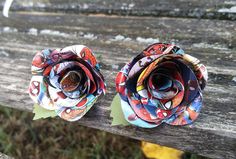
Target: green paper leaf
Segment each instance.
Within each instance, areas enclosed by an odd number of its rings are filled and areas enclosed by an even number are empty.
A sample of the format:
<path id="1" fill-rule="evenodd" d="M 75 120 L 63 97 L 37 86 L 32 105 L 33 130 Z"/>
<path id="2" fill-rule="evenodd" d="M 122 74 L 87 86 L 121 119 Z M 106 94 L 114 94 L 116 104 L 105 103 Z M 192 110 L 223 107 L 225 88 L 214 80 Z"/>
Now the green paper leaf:
<path id="1" fill-rule="evenodd" d="M 56 112 L 53 110 L 48 110 L 43 108 L 37 104 L 35 102 L 34 107 L 33 113 L 35 114 L 33 120 L 35 120 L 43 118 L 53 117 L 57 116 Z"/>
<path id="2" fill-rule="evenodd" d="M 110 116 L 113 118 L 112 123 L 111 125 L 113 126 L 117 125 L 121 125 L 126 126 L 131 124 L 127 122 L 125 118 L 121 107 L 121 103 L 120 100 L 121 100 L 118 94 L 116 94 L 111 104 L 111 112 Z"/>

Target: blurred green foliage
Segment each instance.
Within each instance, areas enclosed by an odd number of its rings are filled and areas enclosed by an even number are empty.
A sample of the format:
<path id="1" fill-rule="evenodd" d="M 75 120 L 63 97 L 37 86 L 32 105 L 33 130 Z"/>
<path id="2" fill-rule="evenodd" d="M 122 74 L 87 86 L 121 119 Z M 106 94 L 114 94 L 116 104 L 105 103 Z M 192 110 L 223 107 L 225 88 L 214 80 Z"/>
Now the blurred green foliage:
<path id="1" fill-rule="evenodd" d="M 61 119 L 56 118 L 54 119 L 46 119 L 33 121 L 33 114 L 31 113 L 14 110 L 10 108 L 5 108 L 0 106 L 0 152 L 16 158 L 31 159 L 85 159 L 89 158 L 94 159 L 140 159 L 145 158 L 142 153 L 140 147 L 140 141 L 135 140 L 125 137 L 111 134 L 106 132 L 85 127 L 75 123 L 67 122 Z M 182 157 L 185 159 L 206 159 L 206 158 L 187 153 Z"/>
<path id="2" fill-rule="evenodd" d="M 84 127 L 74 123 L 67 122 L 57 118 L 55 119 L 49 119 L 32 121 L 33 115 L 32 113 L 23 112 L 6 108 L 0 107 L 0 152 L 16 158 L 45 159 L 49 158 L 68 159 L 66 158 L 81 159 L 89 158 L 96 159 L 104 159 L 129 158 L 136 159 L 143 158 L 140 148 L 140 142 L 135 140 L 111 134 L 106 132 Z"/>

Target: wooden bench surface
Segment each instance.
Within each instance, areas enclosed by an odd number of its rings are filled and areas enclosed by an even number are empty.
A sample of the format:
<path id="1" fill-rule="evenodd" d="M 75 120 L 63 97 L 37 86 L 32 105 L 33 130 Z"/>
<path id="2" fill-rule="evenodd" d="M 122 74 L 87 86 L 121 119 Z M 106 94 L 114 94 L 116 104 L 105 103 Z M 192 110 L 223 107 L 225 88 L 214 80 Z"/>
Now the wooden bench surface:
<path id="1" fill-rule="evenodd" d="M 31 61 L 36 51 L 46 48 L 59 48 L 75 44 L 82 44 L 86 45 L 93 50 L 101 64 L 101 68 L 106 80 L 107 86 L 107 94 L 79 121 L 74 124 L 82 125 L 141 140 L 148 141 L 214 158 L 236 158 L 236 61 L 236 23 L 231 17 L 235 17 L 235 13 L 224 13 L 225 17 L 211 16 L 203 16 L 179 15 L 174 16 L 168 11 L 176 7 L 189 13 L 196 8 L 207 11 L 211 8 L 216 8 L 213 13 L 220 13 L 218 5 L 223 4 L 227 5 L 232 4 L 236 5 L 236 1 L 229 1 L 213 0 L 205 1 L 201 0 L 195 1 L 191 1 L 191 5 L 186 5 L 190 2 L 183 0 L 178 2 L 169 0 L 159 2 L 139 0 L 138 2 L 128 1 L 126 4 L 136 3 L 129 11 L 137 11 L 137 13 L 146 12 L 148 16 L 136 16 L 140 14 L 129 14 L 133 16 L 121 16 L 124 12 L 118 8 L 126 1 L 119 2 L 114 0 L 101 1 L 97 0 L 85 2 L 85 0 L 70 2 L 76 6 L 87 6 L 80 12 L 88 14 L 78 14 L 77 10 L 65 0 L 55 1 L 40 0 L 36 3 L 30 4 L 25 1 L 13 3 L 13 11 L 8 19 L 0 16 L 0 105 L 14 108 L 26 111 L 32 111 L 33 103 L 27 93 L 28 85 L 31 77 L 30 72 Z M 207 66 L 209 73 L 209 81 L 204 93 L 204 106 L 198 119 L 193 125 L 179 127 L 173 126 L 169 126 L 164 124 L 154 129 L 144 129 L 131 126 L 126 127 L 116 126 L 111 126 L 110 109 L 109 107 L 115 94 L 115 86 L 114 81 L 116 74 L 122 66 L 134 56 L 141 52 L 149 43 L 158 42 L 172 42 L 182 47 L 186 52 L 198 58 Z M 109 8 L 117 11 L 117 14 L 106 15 Z M 149 8 L 154 11 L 149 12 Z M 160 5 L 164 7 L 156 7 Z M 41 12 L 44 10 L 48 12 Z"/>
<path id="2" fill-rule="evenodd" d="M 126 15 L 149 16 L 163 16 L 180 17 L 203 18 L 210 18 L 225 19 L 236 20 L 236 15 L 232 11 L 231 7 L 236 5 L 236 0 L 158 0 L 158 2 L 155 0 L 118 0 L 120 1 L 114 0 L 29 0 L 15 0 L 12 7 L 13 10 L 24 10 L 31 11 L 29 10 L 40 11 L 46 11 L 50 12 L 54 11 L 58 12 L 59 11 L 77 13 L 102 13 L 109 14 Z"/>

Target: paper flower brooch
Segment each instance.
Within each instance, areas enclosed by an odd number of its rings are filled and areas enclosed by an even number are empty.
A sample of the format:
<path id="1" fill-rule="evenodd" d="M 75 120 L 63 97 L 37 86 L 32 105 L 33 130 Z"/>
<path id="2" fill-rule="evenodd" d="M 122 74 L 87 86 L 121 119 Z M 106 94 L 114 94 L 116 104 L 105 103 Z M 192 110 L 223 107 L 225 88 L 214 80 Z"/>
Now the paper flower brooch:
<path id="1" fill-rule="evenodd" d="M 164 123 L 172 125 L 184 125 L 192 123 L 198 116 L 202 105 L 202 90 L 204 89 L 208 77 L 206 67 L 197 59 L 189 55 L 184 53 L 184 51 L 177 46 L 171 44 L 157 43 L 150 46 L 144 50 L 127 64 L 123 68 L 117 75 L 116 80 L 116 89 L 120 96 L 121 106 L 125 119 L 130 123 L 137 126 L 147 128 L 152 128 Z"/>
<path id="2" fill-rule="evenodd" d="M 47 110 L 55 110 L 56 115 L 66 120 L 71 121 L 75 121 L 80 119 L 93 105 L 97 99 L 101 94 L 105 93 L 105 87 L 104 80 L 102 75 L 99 71 L 99 66 L 95 57 L 92 52 L 88 47 L 81 45 L 74 45 L 61 49 L 49 50 L 51 49 L 46 49 L 39 52 L 34 56 L 32 63 L 31 71 L 33 76 L 30 82 L 29 90 L 29 94 L 35 103 Z"/>

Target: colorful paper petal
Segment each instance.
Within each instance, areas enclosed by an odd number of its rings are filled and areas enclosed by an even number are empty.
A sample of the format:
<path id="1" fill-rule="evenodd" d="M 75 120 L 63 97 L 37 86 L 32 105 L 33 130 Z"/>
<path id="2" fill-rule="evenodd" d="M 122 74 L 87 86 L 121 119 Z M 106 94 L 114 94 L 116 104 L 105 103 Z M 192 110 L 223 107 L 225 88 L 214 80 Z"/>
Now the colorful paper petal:
<path id="1" fill-rule="evenodd" d="M 201 93 L 206 84 L 207 78 L 207 71 L 205 66 L 197 59 L 189 55 L 184 53 L 184 51 L 177 46 L 170 44 L 157 43 L 151 45 L 138 55 L 132 59 L 130 63 L 126 64 L 117 75 L 116 80 L 116 89 L 120 96 L 121 106 L 125 119 L 130 123 L 137 126 L 145 128 L 152 128 L 157 126 L 164 122 L 171 125 L 183 125 L 190 124 L 197 119 L 202 103 L 202 97 Z"/>
<path id="2" fill-rule="evenodd" d="M 83 45 L 75 45 L 60 49 L 56 49 L 52 50 L 48 49 L 43 50 L 40 52 L 36 53 L 35 57 L 33 58 L 31 70 L 33 76 L 32 77 L 29 88 L 29 94 L 33 101 L 38 104 L 42 107 L 48 110 L 54 110 L 58 116 L 66 120 L 71 121 L 75 121 L 80 119 L 93 105 L 101 94 L 105 94 L 106 89 L 103 76 L 100 72 L 97 61 L 91 50 L 87 47 Z"/>

